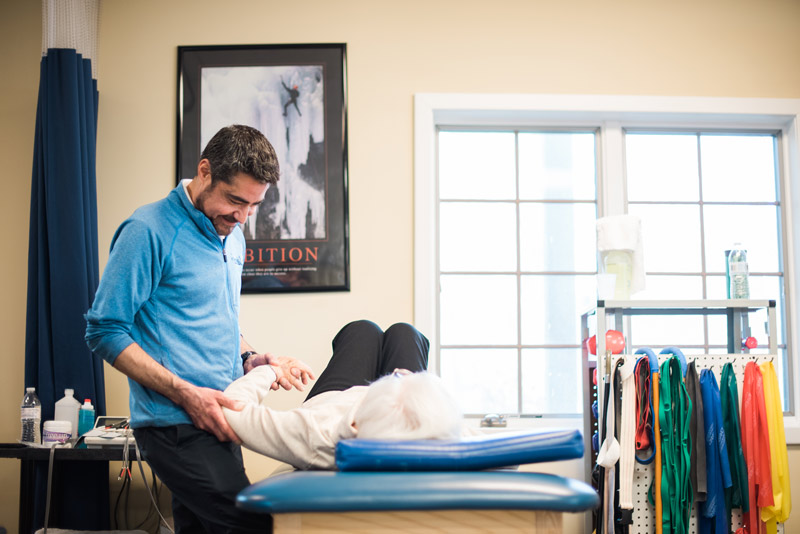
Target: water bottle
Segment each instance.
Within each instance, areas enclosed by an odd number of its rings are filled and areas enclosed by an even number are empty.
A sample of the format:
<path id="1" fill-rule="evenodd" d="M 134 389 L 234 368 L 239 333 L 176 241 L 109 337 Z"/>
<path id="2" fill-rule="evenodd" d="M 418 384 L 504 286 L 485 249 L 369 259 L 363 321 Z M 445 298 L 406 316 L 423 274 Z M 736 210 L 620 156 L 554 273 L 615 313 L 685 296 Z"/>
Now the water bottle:
<path id="1" fill-rule="evenodd" d="M 728 264 L 730 276 L 730 299 L 750 299 L 749 284 L 749 275 L 746 252 L 741 243 L 735 243 L 728 257 Z"/>
<path id="2" fill-rule="evenodd" d="M 71 434 L 72 438 L 77 438 L 80 403 L 74 396 L 74 390 L 69 388 L 65 390 L 65 396 L 55 403 L 55 407 L 54 420 L 59 421 L 67 421 L 71 423 Z"/>
<path id="3" fill-rule="evenodd" d="M 79 437 L 93 429 L 95 421 L 95 412 L 90 400 L 91 399 L 85 399 L 84 404 L 80 407 L 78 429 L 77 437 Z"/>
<path id="4" fill-rule="evenodd" d="M 34 387 L 28 387 L 21 403 L 21 434 L 20 441 L 27 443 L 41 443 L 41 403 L 36 394 Z"/>

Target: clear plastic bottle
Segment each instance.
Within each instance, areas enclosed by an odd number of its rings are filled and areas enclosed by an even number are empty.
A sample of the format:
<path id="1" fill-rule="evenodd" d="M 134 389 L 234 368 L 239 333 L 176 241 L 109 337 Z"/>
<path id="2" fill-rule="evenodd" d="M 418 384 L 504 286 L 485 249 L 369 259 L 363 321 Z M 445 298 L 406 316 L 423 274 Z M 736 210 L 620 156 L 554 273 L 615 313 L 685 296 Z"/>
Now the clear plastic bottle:
<path id="1" fill-rule="evenodd" d="M 750 299 L 749 284 L 749 271 L 747 261 L 747 252 L 741 243 L 735 243 L 728 257 L 728 264 L 730 276 L 730 299 Z"/>
<path id="2" fill-rule="evenodd" d="M 90 399 L 85 399 L 84 403 L 80 408 L 77 438 L 81 436 L 87 432 L 93 429 L 95 421 L 95 411 Z"/>
<path id="3" fill-rule="evenodd" d="M 35 387 L 28 387 L 21 403 L 21 432 L 20 441 L 27 443 L 41 443 L 41 403 L 35 392 Z"/>

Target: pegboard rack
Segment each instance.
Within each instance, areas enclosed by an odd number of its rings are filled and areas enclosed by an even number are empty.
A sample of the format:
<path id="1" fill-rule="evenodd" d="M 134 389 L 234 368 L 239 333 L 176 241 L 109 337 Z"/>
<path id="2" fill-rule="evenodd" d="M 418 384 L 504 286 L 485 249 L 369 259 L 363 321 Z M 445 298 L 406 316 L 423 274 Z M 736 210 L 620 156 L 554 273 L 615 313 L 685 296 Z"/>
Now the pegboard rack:
<path id="1" fill-rule="evenodd" d="M 592 447 L 592 436 L 598 429 L 598 422 L 591 407 L 595 400 L 600 407 L 604 405 L 603 392 L 606 364 L 604 356 L 606 352 L 605 335 L 598 335 L 596 341 L 598 358 L 589 354 L 586 341 L 594 333 L 613 329 L 622 332 L 626 340 L 630 339 L 630 321 L 624 320 L 630 316 L 645 315 L 659 316 L 674 315 L 724 315 L 727 319 L 727 354 L 701 355 L 687 355 L 688 361 L 695 360 L 698 369 L 713 368 L 718 378 L 723 364 L 732 361 L 741 387 L 744 366 L 749 360 L 763 361 L 778 354 L 777 341 L 776 302 L 772 300 L 736 300 L 597 300 L 597 306 L 581 315 L 583 393 L 584 403 L 584 438 L 587 452 L 584 456 L 586 481 L 591 482 L 591 473 L 596 461 L 596 452 Z M 742 338 L 750 335 L 750 314 L 765 309 L 768 316 L 766 328 L 769 341 L 768 355 L 750 355 L 748 349 L 742 345 Z M 645 499 L 636 494 L 633 533 L 653 531 L 653 510 Z M 651 469 L 637 463 L 634 484 L 635 491 L 642 491 L 646 496 Z M 626 352 L 632 354 L 638 347 L 626 346 Z M 596 386 L 593 382 L 594 369 L 598 369 Z M 591 531 L 591 518 L 587 518 L 587 532 Z M 640 521 L 644 526 L 640 529 L 637 525 Z"/>
<path id="2" fill-rule="evenodd" d="M 645 465 L 635 462 L 634 467 L 633 494 L 634 507 L 633 514 L 633 523 L 630 528 L 630 534 L 652 534 L 655 530 L 655 511 L 653 506 L 649 503 L 647 495 L 654 475 L 654 464 Z M 746 363 L 753 361 L 759 364 L 770 360 L 775 356 L 762 354 L 709 354 L 687 356 L 687 363 L 694 361 L 698 371 L 705 369 L 711 369 L 719 382 L 723 366 L 727 363 L 732 363 L 733 368 L 741 398 L 741 389 L 744 379 L 744 371 Z M 742 517 L 741 510 L 735 508 L 732 512 L 731 526 L 733 531 L 742 526 Z M 692 509 L 689 526 L 689 532 L 697 532 L 697 517 L 699 504 L 695 503 Z M 658 355 L 659 364 L 663 363 L 671 355 Z M 783 524 L 778 524 L 778 534 L 783 533 Z M 618 358 L 614 357 L 611 362 L 612 367 Z M 620 355 L 626 358 L 630 355 Z"/>

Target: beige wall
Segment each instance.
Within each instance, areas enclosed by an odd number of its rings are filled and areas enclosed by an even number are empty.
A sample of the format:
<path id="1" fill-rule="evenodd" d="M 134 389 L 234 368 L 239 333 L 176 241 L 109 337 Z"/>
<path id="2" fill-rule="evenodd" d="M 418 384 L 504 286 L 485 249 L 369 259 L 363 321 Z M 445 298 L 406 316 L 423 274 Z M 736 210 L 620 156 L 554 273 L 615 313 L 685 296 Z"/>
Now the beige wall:
<path id="1" fill-rule="evenodd" d="M 174 184 L 176 93 L 176 46 L 200 44 L 346 42 L 348 50 L 351 263 L 352 291 L 344 293 L 242 297 L 242 330 L 256 348 L 302 357 L 319 370 L 326 364 L 331 336 L 346 321 L 367 316 L 383 324 L 413 320 L 413 251 L 412 96 L 417 92 L 547 93 L 800 98 L 800 3 L 795 0 L 679 0 L 665 4 L 632 0 L 496 1 L 315 1 L 297 2 L 189 0 L 102 1 L 99 52 L 100 111 L 97 172 L 98 182 L 100 263 L 104 266 L 112 231 L 135 207 L 162 197 Z M 0 159 L 4 173 L 0 218 L 5 229 L 5 260 L 1 266 L 3 369 L 0 379 L 0 441 L 14 441 L 18 428 L 18 406 L 23 386 L 24 323 L 29 192 L 41 32 L 41 3 L 31 0 L 4 0 L 0 5 Z M 16 530 L 18 468 L 13 461 L 0 462 L 0 525 Z M 109 414 L 127 414 L 127 385 L 114 370 L 107 369 Z M 253 480 L 267 475 L 273 464 L 250 455 L 246 465 Z M 299 403 L 299 393 L 276 395 L 275 406 L 286 407 Z M 790 464 L 800 466 L 800 448 L 792 448 Z M 798 488 L 800 472 L 796 466 L 792 478 Z M 798 519 L 789 531 L 800 530 Z"/>

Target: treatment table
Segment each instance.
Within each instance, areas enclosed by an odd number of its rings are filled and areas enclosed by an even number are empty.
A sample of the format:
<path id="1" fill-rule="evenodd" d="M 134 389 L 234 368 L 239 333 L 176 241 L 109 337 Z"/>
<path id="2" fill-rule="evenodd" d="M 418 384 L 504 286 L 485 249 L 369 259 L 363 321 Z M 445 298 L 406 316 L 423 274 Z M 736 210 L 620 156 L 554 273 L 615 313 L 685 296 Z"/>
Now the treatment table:
<path id="1" fill-rule="evenodd" d="M 562 532 L 563 512 L 585 512 L 599 506 L 599 497 L 587 483 L 553 475 L 503 469 L 485 470 L 530 463 L 578 458 L 584 454 L 581 433 L 571 429 L 494 434 L 455 442 L 419 440 L 398 442 L 363 440 L 349 440 L 338 443 L 336 455 L 338 471 L 296 471 L 275 476 L 250 486 L 238 494 L 237 506 L 252 512 L 273 514 L 274 534 L 363 533 L 539 533 L 556 534 Z"/>

